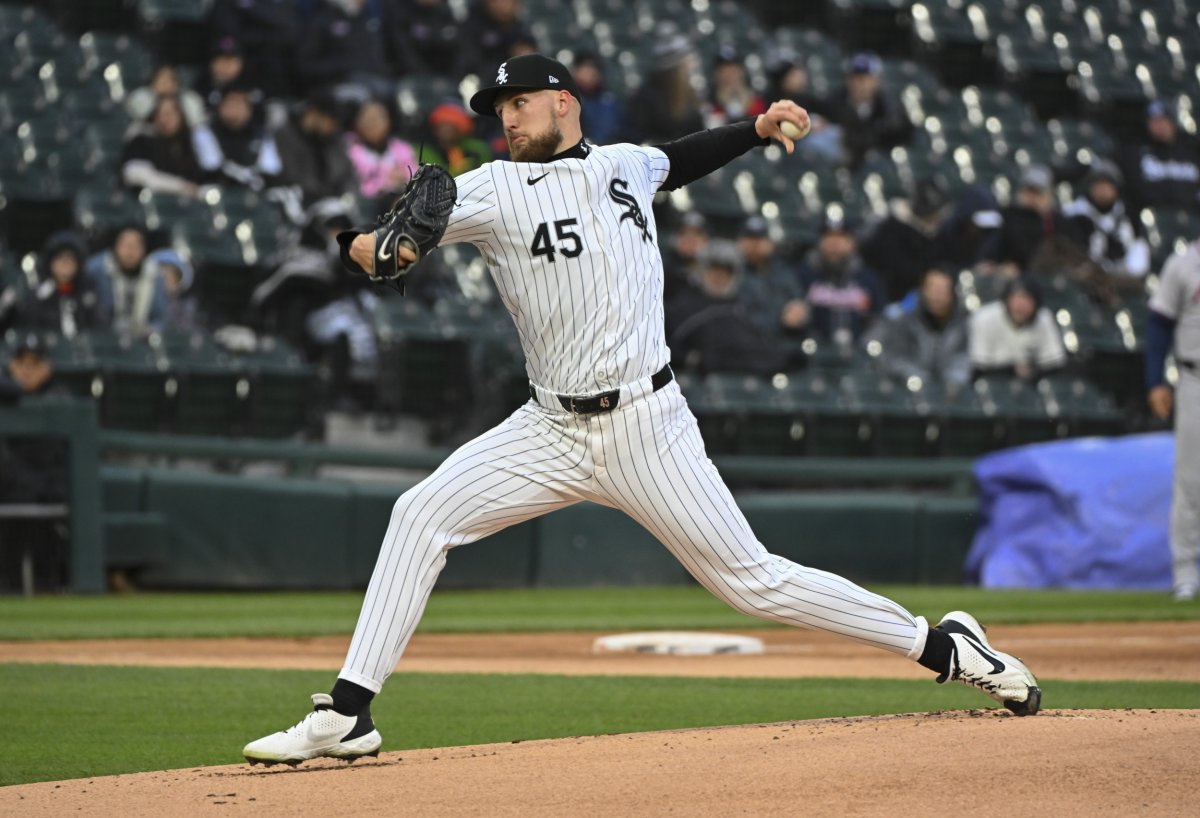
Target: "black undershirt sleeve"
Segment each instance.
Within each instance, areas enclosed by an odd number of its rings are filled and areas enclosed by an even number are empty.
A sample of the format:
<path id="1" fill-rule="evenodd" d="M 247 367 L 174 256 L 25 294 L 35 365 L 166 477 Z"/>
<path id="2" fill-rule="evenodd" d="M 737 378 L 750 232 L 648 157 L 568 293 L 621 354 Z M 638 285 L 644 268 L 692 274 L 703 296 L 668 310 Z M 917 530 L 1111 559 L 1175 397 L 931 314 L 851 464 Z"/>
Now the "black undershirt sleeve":
<path id="1" fill-rule="evenodd" d="M 666 154 L 670 163 L 669 174 L 660 189 L 667 191 L 678 189 L 712 172 L 753 148 L 770 144 L 770 140 L 760 138 L 755 131 L 755 119 L 748 119 L 731 124 L 690 134 L 667 143 L 655 146 Z"/>

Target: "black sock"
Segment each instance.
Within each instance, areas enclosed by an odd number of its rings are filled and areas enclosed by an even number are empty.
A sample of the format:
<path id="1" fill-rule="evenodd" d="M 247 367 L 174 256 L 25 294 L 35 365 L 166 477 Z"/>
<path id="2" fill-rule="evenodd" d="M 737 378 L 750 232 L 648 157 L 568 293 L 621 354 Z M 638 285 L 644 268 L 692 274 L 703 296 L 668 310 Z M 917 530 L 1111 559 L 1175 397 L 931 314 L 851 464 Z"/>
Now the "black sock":
<path id="1" fill-rule="evenodd" d="M 923 652 L 917 661 L 921 665 L 940 674 L 947 673 L 949 669 L 954 645 L 950 635 L 935 627 L 929 629 L 925 646 Z"/>
<path id="2" fill-rule="evenodd" d="M 331 692 L 333 700 L 333 709 L 340 714 L 348 716 L 356 716 L 368 708 L 375 695 L 372 691 L 344 679 L 338 678 Z"/>

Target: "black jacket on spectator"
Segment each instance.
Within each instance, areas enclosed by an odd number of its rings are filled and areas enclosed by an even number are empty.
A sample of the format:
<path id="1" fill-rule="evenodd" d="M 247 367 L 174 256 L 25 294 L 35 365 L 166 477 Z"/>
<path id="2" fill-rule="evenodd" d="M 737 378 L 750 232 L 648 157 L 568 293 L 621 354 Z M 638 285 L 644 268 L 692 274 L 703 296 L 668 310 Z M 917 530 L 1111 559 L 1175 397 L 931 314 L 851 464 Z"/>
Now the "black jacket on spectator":
<path id="1" fill-rule="evenodd" d="M 153 166 L 155 170 L 199 184 L 208 180 L 209 175 L 200 165 L 196 155 L 190 134 L 186 128 L 175 137 L 169 138 L 158 135 L 150 126 L 139 126 L 132 134 L 124 149 L 121 161 L 122 165 L 132 160 L 144 160 Z"/>
<path id="2" fill-rule="evenodd" d="M 755 325 L 748 315 L 745 306 L 734 298 L 716 298 L 691 286 L 679 292 L 665 307 L 667 341 L 671 350 L 673 366 L 680 369 L 691 369 L 706 372 L 738 372 L 768 374 L 787 368 L 787 357 L 781 346 Z"/>
<path id="3" fill-rule="evenodd" d="M 983 252 L 984 259 L 1001 264 L 1013 263 L 1022 271 L 1027 271 L 1032 260 L 1045 243 L 1068 239 L 1065 219 L 1058 210 L 1045 217 L 1031 209 L 1013 205 L 1003 209 L 1001 213 L 1002 225 L 986 243 Z"/>
<path id="4" fill-rule="evenodd" d="M 1200 212 L 1200 145 L 1181 131 L 1172 143 L 1151 140 L 1129 148 L 1122 160 L 1127 187 L 1123 194 L 1134 213 L 1143 208 L 1171 207 Z"/>
<path id="5" fill-rule="evenodd" d="M 298 54 L 298 70 L 302 78 L 312 85 L 324 85 L 350 81 L 356 76 L 365 75 L 383 77 L 391 75 L 386 59 L 385 36 L 383 18 L 377 7 L 367 4 L 356 14 L 350 14 L 335 0 L 327 0 L 324 4 L 318 7 L 304 28 Z"/>
<path id="6" fill-rule="evenodd" d="M 858 167 L 870 151 L 890 148 L 908 142 L 912 127 L 903 108 L 898 101 L 881 89 L 866 109 L 862 110 L 850 102 L 847 90 L 842 89 L 823 104 L 824 111 L 831 122 L 842 126 L 843 147 L 851 167 Z"/>
<path id="7" fill-rule="evenodd" d="M 38 263 L 40 278 L 37 288 L 31 293 L 27 311 L 28 323 L 36 329 L 72 336 L 81 331 L 107 325 L 111 317 L 103 313 L 93 282 L 85 275 L 86 247 L 82 239 L 73 231 L 59 231 L 49 237 L 39 257 Z M 60 286 L 50 273 L 50 259 L 63 249 L 75 253 L 78 263 L 77 273 L 72 283 Z"/>
<path id="8" fill-rule="evenodd" d="M 860 245 L 860 255 L 867 265 L 877 272 L 882 283 L 889 302 L 900 301 L 916 286 L 925 270 L 939 262 L 936 235 L 923 232 L 915 222 L 906 206 L 896 208 L 865 237 Z"/>
<path id="9" fill-rule="evenodd" d="M 444 0 L 437 0 L 432 4 L 408 0 L 389 0 L 384 7 L 384 20 L 388 37 L 389 57 L 396 71 L 401 75 L 430 73 L 450 77 L 454 76 L 461 48 L 459 24 Z"/>
<path id="10" fill-rule="evenodd" d="M 231 37 L 241 46 L 246 63 L 249 83 L 263 90 L 267 96 L 288 96 L 295 90 L 292 73 L 295 54 L 293 48 L 299 37 L 300 29 L 295 0 L 214 0 L 210 21 L 214 38 Z"/>
<path id="11" fill-rule="evenodd" d="M 327 140 L 304 130 L 297 118 L 293 117 L 275 133 L 275 141 L 282 165 L 282 172 L 279 179 L 279 184 L 300 186 L 305 206 L 323 198 L 336 197 L 354 190 L 356 186 L 356 178 L 341 135 L 336 134 Z"/>
<path id="12" fill-rule="evenodd" d="M 1000 216 L 996 200 L 987 188 L 980 185 L 974 185 L 967 188 L 958 199 L 952 212 L 940 229 L 936 239 L 935 258 L 930 262 L 949 266 L 952 272 L 972 267 L 983 258 L 983 252 L 999 226 Z"/>

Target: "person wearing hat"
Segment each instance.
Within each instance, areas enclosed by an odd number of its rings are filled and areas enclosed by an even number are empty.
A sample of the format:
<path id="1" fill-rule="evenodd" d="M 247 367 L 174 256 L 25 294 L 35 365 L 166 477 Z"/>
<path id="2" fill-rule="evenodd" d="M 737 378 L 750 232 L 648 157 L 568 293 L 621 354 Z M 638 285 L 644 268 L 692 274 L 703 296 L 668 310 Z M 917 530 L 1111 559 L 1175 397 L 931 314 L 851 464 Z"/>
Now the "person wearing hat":
<path id="1" fill-rule="evenodd" d="M 1030 165 L 1021 172 L 1012 203 L 1000 211 L 1000 226 L 984 243 L 980 271 L 986 274 L 998 274 L 1010 279 L 1032 269 L 1035 258 L 1045 257 L 1047 249 L 1064 240 L 1066 224 L 1054 193 L 1054 176 L 1049 167 L 1042 165 Z"/>
<path id="2" fill-rule="evenodd" d="M 743 224 L 737 238 L 737 247 L 745 280 L 739 297 L 746 305 L 749 317 L 765 332 L 772 335 L 794 335 L 803 331 L 809 320 L 808 307 L 803 298 L 804 291 L 796 269 L 779 258 L 777 245 L 770 234 L 768 224 L 761 215 L 750 216 Z"/>
<path id="3" fill-rule="evenodd" d="M 678 190 L 775 138 L 790 155 L 796 148 L 781 126 L 808 131 L 807 113 L 790 101 L 776 101 L 757 118 L 703 131 L 657 146 L 589 144 L 583 137 L 577 88 L 566 66 L 541 54 L 507 59 L 469 102 L 475 113 L 500 119 L 512 157 L 457 177 L 453 194 L 437 172 L 413 183 L 418 193 L 451 204 L 424 256 L 447 244 L 471 242 L 485 259 L 524 349 L 530 399 L 504 421 L 455 450 L 439 468 L 395 503 L 345 663 L 330 692 L 312 695 L 313 710 L 297 725 L 250 742 L 242 752 L 251 764 L 297 763 L 319 757 L 355 758 L 377 754 L 383 744 L 369 707 L 400 661 L 450 551 L 510 526 L 589 499 L 622 511 L 656 535 L 705 588 L 737 610 L 777 622 L 820 630 L 918 662 L 943 682 L 954 680 L 974 686 L 1013 711 L 1031 716 L 1041 704 L 1036 679 L 1018 659 L 989 649 L 982 627 L 968 614 L 953 611 L 937 626 L 855 583 L 769 553 L 756 536 L 707 456 L 700 430 L 671 369 L 662 297 L 663 267 L 652 201 L 657 192 Z M 418 253 L 391 234 L 410 226 L 398 219 L 337 236 L 347 270 L 420 277 Z M 729 296 L 735 280 L 736 251 L 710 247 L 703 274 L 704 296 L 720 301 L 671 325 L 673 339 L 739 307 Z M 761 371 L 780 347 L 768 343 L 731 363 Z M 731 333 L 723 330 L 715 341 L 718 354 L 733 348 Z M 715 366 L 704 346 L 702 366 Z"/>
<path id="4" fill-rule="evenodd" d="M 470 6 L 467 16 L 460 29 L 460 41 L 456 44 L 459 50 L 460 59 L 456 75 L 474 74 L 484 80 L 501 63 L 512 56 L 513 45 L 520 41 L 535 43 L 535 39 L 521 16 L 522 8 L 521 0 L 475 0 Z"/>
<path id="5" fill-rule="evenodd" d="M 710 239 L 707 221 L 701 212 L 690 210 L 681 215 L 677 228 L 672 232 L 667 246 L 663 251 L 664 283 L 664 303 L 668 303 L 677 295 L 692 284 L 699 274 L 700 260 L 706 249 Z"/>
<path id="6" fill-rule="evenodd" d="M 147 236 L 144 227 L 132 222 L 114 231 L 109 247 L 91 257 L 86 264 L 85 273 L 97 293 L 99 309 L 110 318 L 113 327 L 123 334 L 142 338 L 161 326 L 166 314 L 166 295 L 163 283 L 155 268 L 147 262 Z"/>
<path id="7" fill-rule="evenodd" d="M 424 75 L 454 76 L 459 61 L 461 30 L 447 0 L 387 0 L 383 7 L 385 31 L 388 35 L 389 59 L 396 73 L 401 76 Z"/>
<path id="8" fill-rule="evenodd" d="M 902 300 L 915 289 L 923 273 L 939 260 L 938 235 L 951 210 L 948 195 L 935 178 L 919 180 L 910 196 L 895 199 L 890 202 L 888 215 L 868 231 L 861 243 L 861 254 L 865 263 L 878 273 L 884 285 L 888 301 L 895 302 Z"/>
<path id="9" fill-rule="evenodd" d="M 710 127 L 750 116 L 757 116 L 767 109 L 763 99 L 750 87 L 742 59 L 733 47 L 726 45 L 719 49 L 714 60 L 706 120 Z"/>
<path id="10" fill-rule="evenodd" d="M 386 57 L 386 40 L 382 11 L 379 5 L 362 0 L 324 0 L 318 4 L 311 17 L 304 25 L 297 49 L 296 71 L 308 86 L 327 84 L 341 85 L 365 91 L 368 95 L 382 97 L 389 95 L 395 89 L 391 70 Z"/>
<path id="11" fill-rule="evenodd" d="M 102 309 L 94 284 L 84 273 L 86 247 L 81 237 L 73 231 L 65 230 L 54 233 L 47 240 L 38 260 L 39 283 L 28 295 L 29 303 L 23 314 L 28 316 L 29 322 L 34 329 L 53 332 L 71 339 L 86 330 L 108 326 L 111 316 Z"/>
<path id="12" fill-rule="evenodd" d="M 1082 182 L 1082 193 L 1063 210 L 1066 221 L 1066 235 L 1115 283 L 1130 279 L 1141 281 L 1149 271 L 1150 263 L 1149 245 L 1142 235 L 1140 222 L 1131 218 L 1121 197 L 1123 177 L 1116 165 L 1108 160 L 1096 158 Z"/>
<path id="13" fill-rule="evenodd" d="M 277 183 L 283 167 L 273 135 L 264 127 L 261 116 L 254 106 L 252 89 L 240 83 L 233 83 L 222 90 L 210 128 L 195 130 L 201 166 L 219 172 L 224 182 L 243 185 L 257 192 Z"/>
<path id="14" fill-rule="evenodd" d="M 294 0 L 214 0 L 209 20 L 214 41 L 213 60 L 217 55 L 237 53 L 239 60 L 244 60 L 250 85 L 261 90 L 268 97 L 286 97 L 294 94 L 295 46 L 301 35 L 301 15 Z"/>
<path id="15" fill-rule="evenodd" d="M 814 337 L 848 347 L 861 337 L 882 310 L 886 302 L 885 290 L 877 274 L 861 261 L 857 251 L 857 243 L 851 223 L 839 213 L 828 213 L 825 217 L 817 244 L 809 253 L 800 271 L 801 281 L 805 291 L 804 298 L 810 309 L 809 331 Z"/>
<path id="16" fill-rule="evenodd" d="M 710 241 L 699 258 L 699 269 L 690 286 L 665 305 L 665 329 L 673 365 L 681 370 L 705 372 L 734 372 L 772 374 L 785 368 L 787 361 L 782 347 L 757 325 L 741 296 L 747 278 L 737 247 L 727 240 Z"/>
<path id="17" fill-rule="evenodd" d="M 1180 130 L 1174 110 L 1169 103 L 1156 99 L 1147 105 L 1145 138 L 1136 144 L 1128 146 L 1122 155 L 1122 165 L 1127 182 L 1126 200 L 1135 214 L 1143 208 L 1178 208 L 1200 214 L 1200 143 L 1192 136 Z"/>
<path id="18" fill-rule="evenodd" d="M 262 101 L 262 92 L 253 86 L 246 69 L 244 52 L 241 44 L 234 37 L 226 36 L 216 40 L 210 57 L 206 72 L 200 75 L 196 80 L 193 87 L 202 99 L 208 110 L 216 110 L 226 89 L 238 85 L 250 89 L 255 106 Z"/>
<path id="19" fill-rule="evenodd" d="M 847 66 L 845 85 L 829 99 L 828 119 L 841 127 L 843 148 L 846 164 L 853 169 L 860 167 L 868 155 L 908 142 L 912 132 L 912 126 L 900 101 L 885 91 L 882 85 L 882 62 L 878 56 L 868 51 L 854 54 Z"/>
<path id="20" fill-rule="evenodd" d="M 475 124 L 474 118 L 458 102 L 444 102 L 435 107 L 428 116 L 428 125 L 432 141 L 425 145 L 422 155 L 424 161 L 444 167 L 456 176 L 479 167 L 492 159 L 492 154 L 486 143 L 473 136 Z"/>
<path id="21" fill-rule="evenodd" d="M 657 29 L 653 53 L 653 67 L 633 96 L 629 104 L 631 141 L 656 143 L 671 140 L 704 129 L 703 102 L 696 89 L 693 79 L 697 69 L 697 57 L 690 41 L 673 23 L 661 23 Z"/>
<path id="22" fill-rule="evenodd" d="M 1066 365 L 1066 353 L 1058 327 L 1050 310 L 1042 306 L 1042 290 L 1034 279 L 1024 276 L 1009 281 L 1000 300 L 983 305 L 970 317 L 969 354 L 974 375 L 1010 373 L 1022 379 L 1031 380 Z"/>
<path id="23" fill-rule="evenodd" d="M 337 197 L 353 191 L 355 186 L 354 169 L 344 145 L 338 106 L 332 90 L 318 89 L 309 95 L 274 134 L 275 141 L 281 164 L 279 183 L 300 189 L 304 207 L 309 208 L 322 199 Z"/>

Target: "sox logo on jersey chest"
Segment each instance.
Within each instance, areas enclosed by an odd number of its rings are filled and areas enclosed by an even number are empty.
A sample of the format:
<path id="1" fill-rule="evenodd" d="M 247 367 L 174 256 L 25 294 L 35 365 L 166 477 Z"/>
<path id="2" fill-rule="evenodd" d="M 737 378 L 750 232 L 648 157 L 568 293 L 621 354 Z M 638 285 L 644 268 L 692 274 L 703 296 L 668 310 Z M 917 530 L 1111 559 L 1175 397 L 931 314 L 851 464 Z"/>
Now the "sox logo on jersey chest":
<path id="1" fill-rule="evenodd" d="M 628 219 L 640 230 L 643 240 L 647 242 L 651 241 L 647 220 L 637 201 L 628 191 L 628 182 L 619 178 L 615 178 L 610 182 L 609 190 L 612 200 L 624 208 L 620 221 Z"/>

